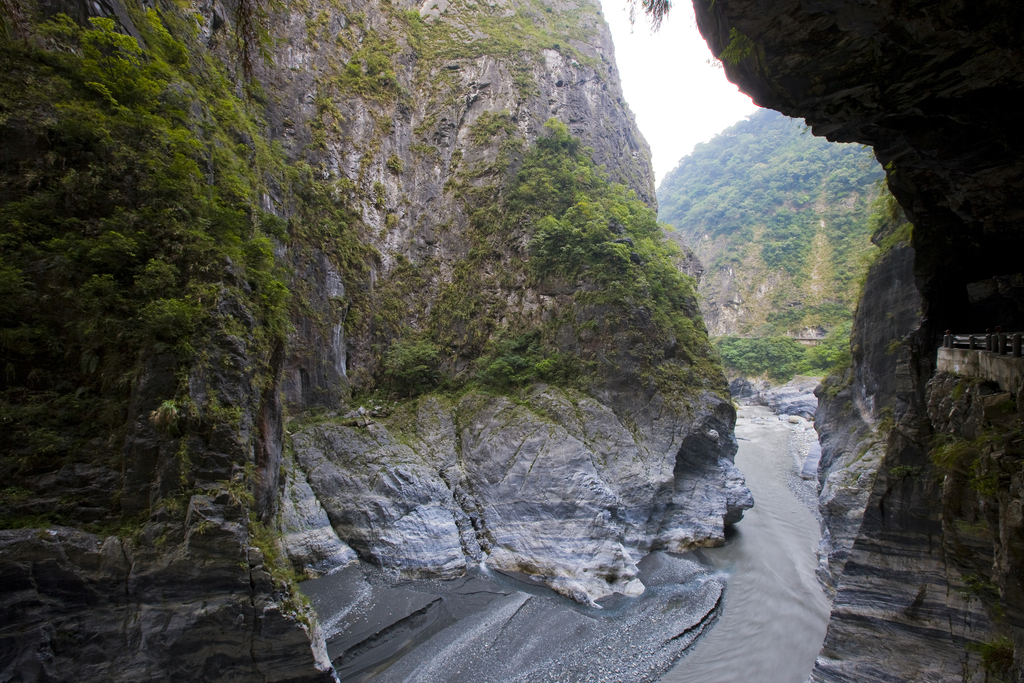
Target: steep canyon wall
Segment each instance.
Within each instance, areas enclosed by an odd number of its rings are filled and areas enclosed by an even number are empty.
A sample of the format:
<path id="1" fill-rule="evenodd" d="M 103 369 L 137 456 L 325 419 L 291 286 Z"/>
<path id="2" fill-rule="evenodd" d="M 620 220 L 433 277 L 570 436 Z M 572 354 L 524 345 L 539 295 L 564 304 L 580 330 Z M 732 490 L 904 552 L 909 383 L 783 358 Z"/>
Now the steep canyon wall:
<path id="1" fill-rule="evenodd" d="M 913 271 L 921 302 L 921 323 L 894 348 L 898 359 L 895 388 L 878 387 L 893 411 L 881 434 L 869 387 L 860 376 L 874 367 L 883 339 L 864 339 L 846 390 L 837 381 L 820 421 L 824 451 L 881 457 L 879 472 L 860 494 L 867 505 L 840 575 L 829 632 L 812 678 L 823 681 L 964 680 L 976 675 L 1019 680 L 1024 639 L 1019 614 L 1018 518 L 1015 514 L 1020 460 L 1015 440 L 1020 426 L 1008 394 L 990 386 L 934 373 L 936 351 L 943 330 L 1019 329 L 1021 223 L 1022 143 L 1009 103 L 1021 89 L 1020 52 L 1024 14 L 1010 3 L 834 3 L 827 6 L 794 2 L 766 4 L 730 1 L 696 4 L 698 23 L 714 54 L 726 56 L 726 74 L 760 104 L 806 120 L 814 133 L 835 141 L 869 143 L 886 169 L 889 186 L 912 224 Z M 868 290 L 857 316 L 885 314 Z M 852 444 L 872 432 L 885 437 L 885 445 Z M 827 487 L 835 462 L 826 456 L 821 475 Z M 837 419 L 844 411 L 861 417 Z"/>
<path id="2" fill-rule="evenodd" d="M 0 162 L 3 222 L 3 471 L 0 630 L 3 675 L 26 680 L 330 680 L 335 676 L 315 616 L 296 588 L 298 576 L 325 574 L 359 558 L 408 575 L 451 577 L 484 558 L 495 568 L 524 571 L 585 605 L 613 592 L 639 594 L 636 563 L 646 551 L 718 544 L 752 500 L 733 464 L 735 413 L 698 312 L 686 255 L 668 245 L 657 226 L 648 150 L 622 98 L 609 34 L 598 7 L 587 2 L 407 3 L 350 2 L 141 4 L 110 1 L 5 4 Z"/>

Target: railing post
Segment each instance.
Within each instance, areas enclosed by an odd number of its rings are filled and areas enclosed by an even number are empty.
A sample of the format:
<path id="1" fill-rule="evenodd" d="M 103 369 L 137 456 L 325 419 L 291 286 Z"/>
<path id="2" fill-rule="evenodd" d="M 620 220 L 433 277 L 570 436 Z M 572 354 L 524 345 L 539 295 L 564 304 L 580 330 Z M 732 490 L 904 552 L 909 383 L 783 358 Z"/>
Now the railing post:
<path id="1" fill-rule="evenodd" d="M 1021 333 L 1015 333 L 1012 337 L 1012 356 L 1017 358 L 1021 357 L 1022 337 Z"/>
<path id="2" fill-rule="evenodd" d="M 977 349 L 977 341 L 975 335 L 970 335 L 968 343 L 970 351 Z"/>
<path id="3" fill-rule="evenodd" d="M 951 348 L 951 332 L 947 329 L 944 334 L 943 339 L 942 346 L 945 348 Z"/>
<path id="4" fill-rule="evenodd" d="M 993 343 L 992 334 L 986 332 L 985 339 L 986 345 L 985 349 L 988 353 L 992 351 Z"/>

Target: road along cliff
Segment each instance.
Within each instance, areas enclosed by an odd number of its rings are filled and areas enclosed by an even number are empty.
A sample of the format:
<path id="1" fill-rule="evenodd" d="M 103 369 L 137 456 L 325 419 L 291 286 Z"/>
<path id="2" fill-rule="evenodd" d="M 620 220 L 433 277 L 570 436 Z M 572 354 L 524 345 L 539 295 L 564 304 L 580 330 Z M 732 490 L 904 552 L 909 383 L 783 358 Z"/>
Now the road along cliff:
<path id="1" fill-rule="evenodd" d="M 936 373 L 936 353 L 946 329 L 967 334 L 999 326 L 1008 331 L 1021 329 L 1020 222 L 1024 167 L 1019 129 L 1004 102 L 1017 99 L 1024 76 L 1019 66 L 1022 18 L 1019 6 L 998 2 L 969 7 L 957 2 L 810 5 L 796 2 L 765 4 L 728 0 L 695 4 L 700 29 L 730 77 L 759 104 L 805 120 L 815 133 L 836 141 L 869 143 L 886 169 L 888 185 L 910 223 L 914 284 L 898 277 L 903 298 L 878 297 L 903 267 L 897 250 L 889 259 L 890 274 L 871 275 L 858 316 L 882 317 L 884 310 L 869 310 L 887 300 L 904 322 L 920 296 L 920 321 L 908 333 L 900 323 L 889 341 L 864 335 L 853 370 L 842 380 L 826 382 L 818 425 L 822 430 L 824 484 L 835 492 L 834 465 L 842 459 L 867 503 L 840 576 L 841 553 L 831 553 L 827 580 L 837 582 L 831 624 L 812 679 L 822 681 L 959 680 L 972 675 L 1019 679 L 1024 641 L 1020 618 L 1019 539 L 1019 388 L 1003 387 L 988 380 Z M 884 364 L 878 347 L 884 343 L 896 358 L 893 384 L 870 379 Z M 835 520 L 856 528 L 854 506 L 841 502 Z M 856 451 L 880 460 L 876 475 L 859 463 Z M 877 411 L 891 404 L 891 418 Z"/>

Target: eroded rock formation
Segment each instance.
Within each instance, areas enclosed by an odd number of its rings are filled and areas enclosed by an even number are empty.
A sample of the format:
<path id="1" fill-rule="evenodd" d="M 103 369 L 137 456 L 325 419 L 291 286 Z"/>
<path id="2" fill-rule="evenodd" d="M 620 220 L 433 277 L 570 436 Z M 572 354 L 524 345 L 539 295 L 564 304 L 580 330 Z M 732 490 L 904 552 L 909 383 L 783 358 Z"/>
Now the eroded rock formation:
<path id="1" fill-rule="evenodd" d="M 884 453 L 889 430 L 904 417 L 909 407 L 908 394 L 910 387 L 909 352 L 904 342 L 919 324 L 920 299 L 913 283 L 913 250 L 904 242 L 887 248 L 868 271 L 851 341 L 853 363 L 842 375 L 829 377 L 818 389 L 819 409 L 815 421 L 822 448 L 818 471 L 820 485 L 820 508 L 823 519 L 819 577 L 833 596 L 851 546 L 860 529 L 865 507 Z"/>
<path id="2" fill-rule="evenodd" d="M 635 596 L 643 592 L 636 564 L 652 548 L 674 551 L 722 543 L 725 522 L 736 522 L 753 501 L 731 461 L 736 449 L 725 403 L 703 409 L 711 412 L 696 416 L 680 414 L 658 400 L 631 413 L 639 429 L 629 431 L 612 410 L 589 396 L 539 384 L 524 401 L 469 393 L 453 406 L 434 396 L 421 401 L 403 430 L 398 420 L 367 420 L 366 427 L 323 424 L 306 429 L 293 437 L 296 459 L 337 530 L 364 559 L 402 572 L 452 578 L 465 572 L 467 564 L 486 560 L 489 567 L 530 574 L 563 594 L 587 605 L 614 592 Z"/>

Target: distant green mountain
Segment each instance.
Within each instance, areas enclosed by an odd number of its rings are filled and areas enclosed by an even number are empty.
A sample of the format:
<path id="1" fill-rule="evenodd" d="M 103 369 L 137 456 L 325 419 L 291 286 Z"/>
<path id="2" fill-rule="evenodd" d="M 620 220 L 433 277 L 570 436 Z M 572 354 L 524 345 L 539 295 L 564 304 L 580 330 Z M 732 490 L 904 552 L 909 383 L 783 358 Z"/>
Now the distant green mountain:
<path id="1" fill-rule="evenodd" d="M 769 110 L 761 110 L 706 143 L 699 144 L 658 187 L 659 219 L 675 228 L 674 238 L 691 248 L 705 265 L 700 288 L 704 318 L 712 335 L 819 337 L 851 321 L 861 280 L 872 250 L 869 214 L 883 171 L 870 150 L 859 145 L 832 143 L 812 135 L 801 122 Z"/>

